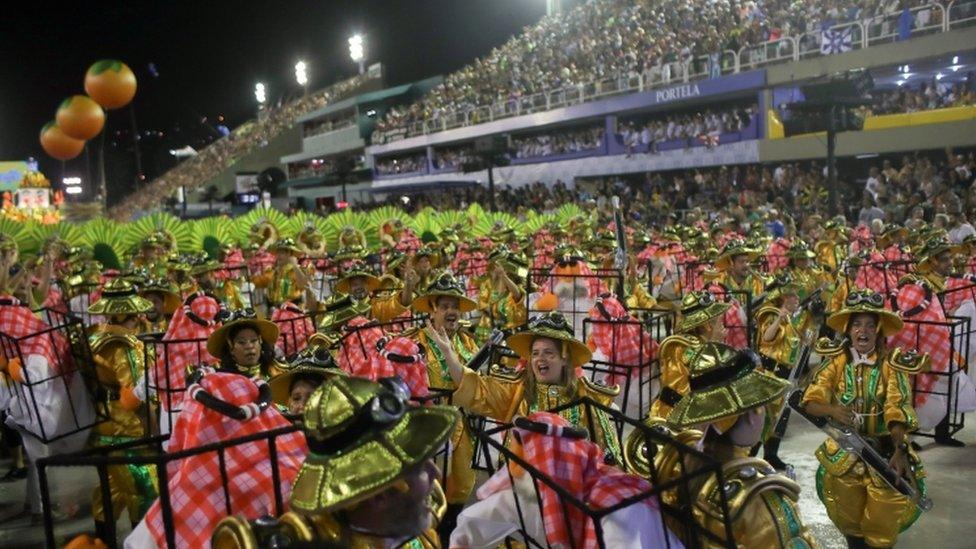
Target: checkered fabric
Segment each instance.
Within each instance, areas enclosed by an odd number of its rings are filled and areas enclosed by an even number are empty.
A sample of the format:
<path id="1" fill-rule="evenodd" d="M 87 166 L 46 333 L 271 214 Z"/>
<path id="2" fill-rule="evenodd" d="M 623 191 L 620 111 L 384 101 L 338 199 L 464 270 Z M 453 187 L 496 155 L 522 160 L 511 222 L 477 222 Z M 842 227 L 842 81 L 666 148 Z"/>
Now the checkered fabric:
<path id="1" fill-rule="evenodd" d="M 271 457 L 268 443 L 264 440 L 226 447 L 224 454 L 228 490 L 223 489 L 217 451 L 209 452 L 173 461 L 168 464 L 170 502 L 175 529 L 176 547 L 209 547 L 212 530 L 218 521 L 231 514 L 254 520 L 264 515 L 276 515 L 275 490 L 281 489 L 282 500 L 287 508 L 294 479 L 308 451 L 304 436 L 300 431 L 274 438 L 278 461 L 279 485 L 273 483 Z M 188 399 L 176 420 L 167 451 L 171 453 L 286 427 L 290 424 L 273 405 L 250 420 L 238 421 L 207 408 L 195 400 Z M 243 376 L 227 373 L 208 373 L 199 383 L 205 390 L 220 399 L 239 406 L 254 402 L 258 395 L 258 388 L 254 381 Z M 157 498 L 145 517 L 146 524 L 158 547 L 166 547 L 161 501 Z"/>
<path id="2" fill-rule="evenodd" d="M 224 268 L 218 270 L 214 272 L 214 278 L 219 281 L 223 281 L 234 277 L 241 267 L 245 267 L 246 263 L 241 249 L 235 248 L 227 255 L 226 255 L 223 262 Z"/>
<path id="3" fill-rule="evenodd" d="M 651 485 L 645 480 L 604 463 L 604 453 L 598 445 L 588 440 L 546 435 L 513 427 L 518 433 L 522 442 L 522 456 L 526 462 L 574 497 L 596 510 L 607 508 L 623 500 L 651 490 Z M 589 548 L 598 546 L 594 523 L 577 507 L 563 503 L 557 493 L 540 481 L 536 483 L 539 491 L 547 541 L 552 546 Z M 502 467 L 477 492 L 479 499 L 484 499 L 499 491 L 511 488 L 511 481 L 508 469 Z M 545 412 L 537 412 L 528 416 L 530 420 L 567 428 L 571 424 L 559 415 Z M 656 497 L 649 497 L 633 504 L 657 507 Z M 524 470 L 512 468 L 512 476 L 525 474 Z"/>
<path id="4" fill-rule="evenodd" d="M 748 320 L 745 313 L 745 306 L 738 301 L 733 295 L 728 293 L 725 287 L 717 283 L 711 283 L 705 289 L 713 294 L 717 300 L 729 302 L 731 306 L 725 313 L 723 317 L 723 323 L 726 329 L 726 337 L 724 343 L 736 349 L 742 349 L 749 346 L 748 335 Z"/>
<path id="5" fill-rule="evenodd" d="M 887 267 L 885 256 L 877 251 L 871 251 L 870 254 L 866 255 L 867 263 L 857 269 L 855 279 L 855 285 L 860 288 L 866 288 L 883 295 L 888 295 L 897 288 L 897 275 Z"/>
<path id="6" fill-rule="evenodd" d="M 373 355 L 370 379 L 374 381 L 380 378 L 398 376 L 405 381 L 413 397 L 426 397 L 429 393 L 428 378 L 425 355 L 418 344 L 410 338 L 398 336 L 386 340 L 377 354 Z M 389 358 L 390 354 L 412 358 L 413 362 L 409 363 L 396 361 Z"/>
<path id="7" fill-rule="evenodd" d="M 247 262 L 248 268 L 251 273 L 261 273 L 274 267 L 276 260 L 275 255 L 266 250 L 258 250 Z"/>
<path id="8" fill-rule="evenodd" d="M 161 344 L 156 346 L 156 361 L 150 385 L 154 385 L 158 392 L 161 406 L 164 410 L 178 410 L 186 387 L 185 378 L 188 366 L 200 364 L 215 364 L 219 359 L 209 354 L 206 349 L 207 338 L 218 326 L 205 327 L 193 322 L 180 307 L 175 311 Z M 213 320 L 221 308 L 214 298 L 207 296 L 200 296 L 192 301 L 190 308 L 195 315 L 205 320 Z M 178 343 L 166 343 L 170 341 L 181 341 Z"/>
<path id="9" fill-rule="evenodd" d="M 912 261 L 911 255 L 907 253 L 898 245 L 892 245 L 884 250 L 884 257 L 886 261 L 890 263 L 889 271 L 893 273 L 896 278 L 900 278 L 909 273 L 910 267 L 906 262 Z"/>
<path id="10" fill-rule="evenodd" d="M 408 228 L 403 228 L 395 248 L 397 250 L 406 253 L 413 253 L 420 249 L 423 245 L 423 244 L 414 232 Z"/>
<path id="11" fill-rule="evenodd" d="M 872 250 L 874 246 L 874 238 L 869 227 L 863 225 L 859 225 L 854 228 L 851 234 L 852 243 L 851 244 L 851 254 L 858 254 L 863 250 Z"/>
<path id="12" fill-rule="evenodd" d="M 792 245 L 791 240 L 784 238 L 777 238 L 770 243 L 767 249 L 766 255 L 768 272 L 773 273 L 787 266 L 789 261 L 787 254 Z"/>
<path id="13" fill-rule="evenodd" d="M 69 340 L 60 331 L 49 331 L 51 326 L 36 316 L 28 307 L 12 296 L 0 294 L 0 333 L 11 338 L 18 339 L 17 346 L 23 361 L 29 355 L 38 355 L 44 357 L 54 373 L 69 373 L 75 370 Z M 16 357 L 15 350 L 6 348 L 1 350 L 11 359 Z M 31 372 L 27 372 L 27 377 L 31 376 Z"/>
<path id="14" fill-rule="evenodd" d="M 564 267 L 557 265 L 551 270 L 548 282 L 548 291 L 555 293 L 555 285 L 562 281 L 574 281 L 574 275 L 582 276 L 587 289 L 587 298 L 594 299 L 608 290 L 600 278 L 586 275 L 594 275 L 593 270 L 584 262 L 580 261 L 573 265 Z"/>
<path id="15" fill-rule="evenodd" d="M 930 289 L 922 283 L 904 284 L 898 291 L 896 299 L 897 309 L 905 322 L 903 329 L 887 341 L 888 345 L 910 351 L 917 351 L 930 354 L 932 371 L 945 373 L 949 371 L 951 335 L 950 329 L 946 325 L 932 324 L 928 323 L 946 323 L 946 317 L 938 300 Z M 922 391 L 931 391 L 940 376 L 929 374 L 918 374 L 916 377 L 917 389 L 915 397 L 915 406 L 919 407 L 925 404 L 929 395 Z"/>
<path id="16" fill-rule="evenodd" d="M 270 318 L 279 328 L 279 337 L 275 347 L 279 349 L 287 356 L 299 352 L 307 346 L 308 338 L 315 333 L 315 328 L 311 320 L 301 308 L 292 303 L 286 303 L 279 307 L 274 309 Z"/>
<path id="17" fill-rule="evenodd" d="M 379 354 L 377 344 L 384 335 L 383 330 L 376 326 L 367 326 L 371 321 L 365 317 L 357 316 L 347 322 L 344 328 L 348 333 L 344 336 L 336 353 L 338 367 L 353 376 L 375 379 L 371 372 L 374 357 Z"/>
<path id="18" fill-rule="evenodd" d="M 967 300 L 976 300 L 976 285 L 971 281 L 965 278 L 952 277 L 947 279 L 946 284 L 946 288 L 942 297 L 942 304 L 945 311 L 951 313 L 957 309 Z"/>
<path id="19" fill-rule="evenodd" d="M 593 320 L 589 343 L 603 354 L 612 366 L 618 365 L 624 368 L 615 368 L 613 373 L 609 374 L 605 382 L 609 385 L 622 385 L 628 375 L 635 377 L 639 374 L 639 367 L 647 367 L 657 354 L 659 344 L 643 329 L 638 320 L 628 313 L 621 303 L 614 296 L 605 294 L 599 298 L 587 315 Z"/>

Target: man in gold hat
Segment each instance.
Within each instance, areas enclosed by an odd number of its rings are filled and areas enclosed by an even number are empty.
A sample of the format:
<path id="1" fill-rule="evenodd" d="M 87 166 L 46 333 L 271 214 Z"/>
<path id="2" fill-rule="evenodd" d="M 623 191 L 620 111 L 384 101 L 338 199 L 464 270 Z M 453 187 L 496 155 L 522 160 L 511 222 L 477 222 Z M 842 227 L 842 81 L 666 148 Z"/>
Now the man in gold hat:
<path id="1" fill-rule="evenodd" d="M 333 299 L 340 299 L 344 296 L 348 296 L 358 302 L 368 305 L 368 316 L 382 322 L 388 322 L 407 311 L 407 307 L 401 304 L 402 297 L 405 290 L 394 290 L 388 289 L 378 294 L 385 280 L 386 287 L 390 288 L 391 282 L 395 287 L 397 280 L 391 276 L 385 276 L 381 279 L 374 275 L 364 261 L 358 260 L 349 264 L 343 272 L 343 276 L 335 284 L 334 288 L 336 295 Z M 324 306 L 328 309 L 328 301 Z"/>
<path id="2" fill-rule="evenodd" d="M 443 493 L 438 480 L 439 472 L 433 458 L 453 431 L 459 419 L 456 410 L 446 406 L 415 407 L 409 404 L 409 392 L 399 378 L 385 378 L 375 382 L 360 378 L 336 376 L 328 379 L 312 394 L 304 413 L 304 424 L 310 451 L 295 480 L 291 495 L 291 511 L 276 520 L 267 518 L 258 525 L 237 517 L 227 517 L 216 526 L 211 540 L 214 547 L 243 548 L 264 546 L 274 537 L 348 548 L 399 547 L 438 548 L 440 544 L 434 528 L 444 509 Z"/>
<path id="3" fill-rule="evenodd" d="M 651 406 L 650 415 L 654 417 L 667 418 L 673 408 L 690 390 L 688 376 L 688 362 L 707 342 L 723 342 L 727 334 L 723 317 L 730 307 L 728 303 L 717 300 L 712 294 L 706 291 L 687 293 L 682 299 L 679 319 L 675 328 L 675 333 L 665 338 L 661 343 L 659 350 L 661 390 Z"/>
<path id="4" fill-rule="evenodd" d="M 509 422 L 514 416 L 550 410 L 577 399 L 588 397 L 609 407 L 619 392 L 619 387 L 600 385 L 578 375 L 579 369 L 590 360 L 592 352 L 584 343 L 576 339 L 567 320 L 559 312 L 551 312 L 534 319 L 525 329 L 507 338 L 506 344 L 530 365 L 526 370 L 505 370 L 497 367 L 489 374 L 480 374 L 465 367 L 454 352 L 445 333 L 434 329 L 427 329 L 429 337 L 446 358 L 450 374 L 456 385 L 452 403 L 477 414 L 487 416 L 502 422 Z M 619 441 L 610 421 L 603 412 L 594 409 L 592 432 L 596 433 L 596 441 L 612 459 L 620 461 Z M 579 407 L 573 407 L 559 413 L 575 427 L 589 428 L 589 421 Z"/>
<path id="5" fill-rule="evenodd" d="M 232 280 L 218 281 L 214 273 L 224 267 L 220 262 L 210 259 L 204 252 L 190 259 L 189 273 L 193 278 L 194 284 L 185 290 L 186 295 L 191 294 L 198 289 L 213 294 L 223 306 L 232 309 L 244 309 L 244 301 L 240 291 Z"/>
<path id="6" fill-rule="evenodd" d="M 288 237 L 276 241 L 272 248 L 275 254 L 275 264 L 263 272 L 251 278 L 255 287 L 264 289 L 268 306 L 272 308 L 278 307 L 288 302 L 301 306 L 306 297 L 305 293 L 308 289 L 310 277 L 298 263 L 297 259 L 302 253 L 292 238 Z"/>
<path id="7" fill-rule="evenodd" d="M 924 471 L 918 458 L 911 450 L 905 437 L 918 426 L 909 376 L 927 369 L 928 356 L 885 348 L 885 338 L 898 334 L 903 324 L 898 315 L 884 308 L 884 296 L 875 292 L 859 290 L 849 293 L 843 308 L 826 319 L 829 326 L 847 338 L 841 345 L 818 350 L 824 358 L 824 363 L 803 395 L 802 403 L 807 414 L 828 418 L 840 424 L 853 427 L 863 436 L 877 444 L 883 454 L 890 449 L 890 465 L 901 475 L 916 479 L 919 492 L 924 495 Z M 881 548 L 894 546 L 900 533 L 916 520 L 920 512 L 915 503 L 886 484 L 855 455 L 843 449 L 832 439 L 827 439 L 815 452 L 821 467 L 818 471 L 818 493 L 832 521 L 846 537 L 850 548 Z"/>
<path id="8" fill-rule="evenodd" d="M 105 446 L 133 441 L 147 435 L 142 416 L 145 412 L 144 398 L 138 397 L 145 392 L 136 389 L 142 383 L 145 368 L 143 343 L 136 337 L 141 331 L 141 316 L 153 310 L 152 302 L 139 296 L 130 282 L 117 277 L 106 285 L 99 299 L 89 307 L 88 312 L 106 319 L 105 323 L 97 326 L 89 341 L 100 388 L 98 394 L 104 401 L 109 413 L 107 421 L 99 423 L 94 427 L 96 445 Z M 110 465 L 107 470 L 112 504 L 111 517 L 106 516 L 100 489 L 96 488 L 92 495 L 92 509 L 98 535 L 106 540 L 107 520 L 116 521 L 125 509 L 133 525 L 139 522 L 157 496 L 155 469 L 148 465 Z"/>
<path id="9" fill-rule="evenodd" d="M 173 314 L 181 305 L 181 300 L 169 280 L 152 278 L 143 282 L 139 287 L 139 295 L 151 302 L 153 306 L 151 310 L 145 314 L 145 324 L 141 331 L 148 333 L 165 333 L 169 325 L 169 321 Z"/>
<path id="10" fill-rule="evenodd" d="M 837 270 L 848 256 L 848 244 L 849 240 L 846 223 L 843 219 L 834 218 L 828 221 L 823 228 L 823 234 L 814 247 L 818 263 L 833 272 Z"/>
<path id="11" fill-rule="evenodd" d="M 428 373 L 428 384 L 431 389 L 454 390 L 458 387 L 450 372 L 452 356 L 466 364 L 476 353 L 479 347 L 473 338 L 461 328 L 461 316 L 476 309 L 478 305 L 465 295 L 464 289 L 451 273 L 445 272 L 436 277 L 423 293 L 415 298 L 412 305 L 413 312 L 430 314 L 428 329 L 418 331 L 414 336 L 419 345 L 425 350 Z M 453 449 L 449 466 L 446 490 L 449 507 L 442 528 L 443 534 L 448 535 L 462 507 L 468 500 L 475 481 L 475 475 L 471 468 L 473 453 L 473 442 L 464 422 L 459 422 L 451 437 Z M 430 337 L 434 332 L 446 340 L 453 353 L 445 353 Z"/>
<path id="12" fill-rule="evenodd" d="M 722 479 L 713 474 L 690 483 L 689 490 L 668 490 L 661 496 L 664 501 L 679 508 L 692 507 L 698 525 L 721 538 L 725 538 L 725 522 L 722 507 L 723 495 L 728 504 L 728 518 L 732 520 L 732 534 L 735 547 L 817 547 L 812 535 L 804 526 L 797 508 L 800 486 L 777 472 L 763 460 L 748 456 L 749 449 L 760 440 L 767 405 L 782 396 L 788 385 L 785 381 L 759 373 L 759 357 L 750 350 L 738 351 L 722 343 L 708 342 L 703 345 L 688 365 L 691 392 L 675 405 L 667 421 L 674 430 L 674 438 L 689 444 L 700 444 L 703 454 L 722 463 Z M 654 458 L 655 483 L 665 483 L 686 471 L 695 471 L 699 465 L 698 458 L 691 455 L 678 455 L 673 446 L 663 446 Z M 699 535 L 697 539 L 684 539 L 685 545 L 711 547 L 717 546 L 708 538 L 688 531 L 686 535 Z M 634 467 L 634 456 L 628 455 L 628 466 L 634 473 L 647 475 L 647 471 Z M 661 425 L 660 419 L 650 418 L 648 424 Z M 641 438 L 640 430 L 630 436 Z M 679 526 L 674 531 L 687 531 Z"/>
<path id="13" fill-rule="evenodd" d="M 528 274 L 528 264 L 508 249 L 497 249 L 488 256 L 488 274 L 478 281 L 479 308 L 483 311 L 482 322 L 479 328 L 501 328 L 510 329 L 526 323 L 526 311 L 524 293 L 519 286 Z"/>

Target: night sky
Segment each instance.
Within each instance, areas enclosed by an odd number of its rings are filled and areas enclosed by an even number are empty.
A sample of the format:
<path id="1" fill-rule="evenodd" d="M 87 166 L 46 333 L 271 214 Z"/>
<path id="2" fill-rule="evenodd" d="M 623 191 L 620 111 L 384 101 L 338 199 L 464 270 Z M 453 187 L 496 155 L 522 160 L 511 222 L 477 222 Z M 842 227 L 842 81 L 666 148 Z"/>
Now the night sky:
<path id="1" fill-rule="evenodd" d="M 0 21 L 0 128 L 0 160 L 18 160 L 33 156 L 52 180 L 60 178 L 61 163 L 46 157 L 37 139 L 41 125 L 54 118 L 55 109 L 66 96 L 83 93 L 84 73 L 92 62 L 104 58 L 122 59 L 135 71 L 140 86 L 133 104 L 140 132 L 155 132 L 142 139 L 145 170 L 152 176 L 168 167 L 166 150 L 215 138 L 221 114 L 230 129 L 254 115 L 254 84 L 261 80 L 268 88 L 269 102 L 301 93 L 294 81 L 294 63 L 301 58 L 309 65 L 310 89 L 319 89 L 358 70 L 348 55 L 347 38 L 358 31 L 366 37 L 368 63 L 383 62 L 389 86 L 447 73 L 484 54 L 545 14 L 545 0 L 400 0 L 242 1 L 198 0 L 194 2 L 175 1 L 95 2 L 9 2 Z M 107 138 L 119 155 L 131 149 L 132 135 L 124 133 L 132 127 L 127 111 L 110 111 Z M 83 160 L 68 162 L 68 172 Z M 150 62 L 159 76 L 150 75 Z"/>

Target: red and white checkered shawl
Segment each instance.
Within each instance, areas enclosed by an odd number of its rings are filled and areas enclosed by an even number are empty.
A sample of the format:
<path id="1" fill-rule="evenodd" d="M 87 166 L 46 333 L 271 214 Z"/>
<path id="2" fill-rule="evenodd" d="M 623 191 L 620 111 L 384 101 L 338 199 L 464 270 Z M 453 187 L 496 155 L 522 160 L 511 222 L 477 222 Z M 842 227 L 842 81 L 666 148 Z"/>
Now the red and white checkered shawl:
<path id="1" fill-rule="evenodd" d="M 425 354 L 414 340 L 406 337 L 399 336 L 386 339 L 378 353 L 372 357 L 372 366 L 369 378 L 373 381 L 385 377 L 399 376 L 408 386 L 413 397 L 426 397 L 429 393 L 429 388 Z M 411 359 L 412 363 L 405 360 Z"/>
<path id="2" fill-rule="evenodd" d="M 42 304 L 42 307 L 52 309 L 67 315 L 69 311 L 68 306 L 61 292 L 52 286 L 49 290 L 48 294 Z"/>
<path id="3" fill-rule="evenodd" d="M 186 387 L 185 379 L 188 366 L 200 364 L 213 364 L 219 362 L 219 357 L 214 357 L 206 350 L 206 340 L 218 326 L 214 319 L 220 309 L 219 303 L 211 296 L 202 295 L 191 300 L 190 309 L 192 313 L 211 325 L 205 326 L 196 323 L 187 316 L 183 306 L 176 309 L 160 345 L 156 349 L 156 362 L 150 384 L 158 388 L 161 407 L 165 410 L 178 410 L 183 399 L 183 391 Z M 165 343 L 171 341 L 179 341 L 179 343 Z"/>
<path id="4" fill-rule="evenodd" d="M 895 273 L 887 268 L 885 256 L 874 249 L 867 257 L 867 264 L 857 268 L 854 284 L 859 288 L 866 288 L 883 295 L 888 295 L 897 288 L 897 277 Z"/>
<path id="5" fill-rule="evenodd" d="M 976 289 L 973 282 L 965 278 L 951 277 L 946 280 L 946 288 L 942 298 L 942 303 L 945 311 L 950 313 L 956 310 L 965 302 L 969 300 L 976 300 Z"/>
<path id="6" fill-rule="evenodd" d="M 521 458 L 578 500 L 595 510 L 608 508 L 623 500 L 651 490 L 651 485 L 645 480 L 605 463 L 603 450 L 596 444 L 588 440 L 543 434 L 514 427 L 522 441 Z M 540 480 L 538 486 L 547 541 L 551 546 L 589 548 L 597 546 L 597 536 L 594 523 L 578 508 L 568 503 L 563 504 L 559 495 Z M 513 488 L 508 468 L 501 468 L 478 489 L 477 496 L 483 500 L 498 492 Z M 570 426 L 569 421 L 556 414 L 545 412 L 535 412 L 528 419 L 561 428 Z M 658 507 L 657 499 L 651 496 L 637 502 L 633 505 L 647 505 L 654 509 Z M 527 474 L 520 467 L 512 470 L 512 476 Z"/>
<path id="7" fill-rule="evenodd" d="M 247 264 L 242 252 L 239 248 L 234 248 L 231 252 L 224 257 L 223 264 L 223 268 L 214 272 L 214 279 L 221 281 L 237 277 L 243 267 Z"/>
<path id="8" fill-rule="evenodd" d="M 893 272 L 897 279 L 911 271 L 911 266 L 906 263 L 912 260 L 911 254 L 906 253 L 899 245 L 892 245 L 884 250 L 883 254 L 886 261 L 894 264 L 889 267 L 889 271 Z"/>
<path id="9" fill-rule="evenodd" d="M 113 269 L 106 269 L 99 275 L 99 284 L 90 295 L 90 303 L 94 303 L 100 299 L 104 286 L 110 281 L 119 276 L 120 271 Z"/>
<path id="10" fill-rule="evenodd" d="M 10 295 L 0 294 L 0 333 L 17 340 L 16 349 L 5 346 L 0 351 L 9 359 L 16 358 L 18 349 L 25 364 L 28 355 L 38 355 L 44 357 L 53 373 L 69 373 L 75 370 L 69 341 L 61 332 L 51 329 L 50 325 L 36 316 L 29 307 Z M 49 377 L 49 372 L 39 373 L 34 371 L 33 376 Z M 38 379 L 30 379 L 32 372 L 27 371 L 27 377 L 30 382 L 41 381 Z"/>
<path id="11" fill-rule="evenodd" d="M 776 238 L 769 245 L 766 252 L 767 264 L 767 269 L 769 273 L 774 273 L 784 268 L 788 265 L 789 261 L 787 254 L 792 245 L 791 240 L 784 238 Z"/>
<path id="12" fill-rule="evenodd" d="M 315 333 L 315 328 L 311 320 L 301 308 L 291 302 L 286 302 L 282 306 L 275 308 L 272 312 L 270 320 L 279 327 L 279 337 L 276 343 L 276 348 L 280 349 L 285 355 L 291 355 L 304 349 L 307 345 L 309 337 Z"/>
<path id="13" fill-rule="evenodd" d="M 413 253 L 420 249 L 423 245 L 421 241 L 411 229 L 407 228 L 403 228 L 401 233 L 395 246 L 395 249 L 404 253 Z"/>
<path id="14" fill-rule="evenodd" d="M 934 372 L 948 372 L 950 363 L 951 332 L 947 325 L 930 324 L 926 322 L 945 323 L 946 318 L 938 299 L 925 284 L 904 284 L 898 291 L 895 301 L 897 310 L 905 321 L 903 329 L 896 335 L 888 338 L 887 344 L 904 350 L 928 353 L 931 359 L 931 367 Z M 915 395 L 915 406 L 922 406 L 928 398 L 927 392 L 933 388 L 939 376 L 930 374 L 917 374 L 916 379 L 918 390 Z"/>
<path id="15" fill-rule="evenodd" d="M 976 274 L 976 254 L 968 258 L 966 265 L 966 274 L 972 275 Z"/>
<path id="16" fill-rule="evenodd" d="M 590 309 L 588 316 L 596 321 L 591 324 L 592 329 L 589 344 L 600 351 L 611 365 L 625 366 L 630 368 L 614 368 L 614 372 L 608 375 L 605 382 L 609 385 L 622 385 L 628 375 L 635 377 L 640 373 L 638 367 L 649 366 L 651 361 L 657 356 L 658 343 L 643 329 L 638 320 L 629 314 L 617 298 L 606 294 L 598 298 L 595 305 Z"/>
<path id="17" fill-rule="evenodd" d="M 850 247 L 851 253 L 856 255 L 863 250 L 870 250 L 874 248 L 874 236 L 871 232 L 870 228 L 864 225 L 859 225 L 853 229 L 851 235 L 852 243 Z"/>
<path id="18" fill-rule="evenodd" d="M 371 379 L 375 379 L 372 374 L 373 358 L 379 354 L 377 344 L 385 335 L 382 329 L 377 326 L 368 326 L 372 321 L 362 316 L 357 316 L 347 322 L 343 329 L 347 332 L 341 341 L 336 356 L 337 365 L 349 375 Z"/>
<path id="19" fill-rule="evenodd" d="M 729 302 L 731 306 L 724 314 L 723 319 L 723 323 L 726 329 L 726 335 L 724 343 L 736 349 L 742 349 L 749 346 L 748 335 L 748 321 L 745 314 L 745 305 L 739 303 L 735 295 L 728 293 L 726 288 L 721 284 L 713 282 L 707 285 L 705 289 L 715 296 L 716 300 Z"/>
<path id="20" fill-rule="evenodd" d="M 262 440 L 226 447 L 224 454 L 226 476 L 228 487 L 225 500 L 217 451 L 192 456 L 170 462 L 168 466 L 169 490 L 177 547 L 209 547 L 212 530 L 219 520 L 231 514 L 253 520 L 265 515 L 276 515 L 275 491 L 280 489 L 284 506 L 288 506 L 293 482 L 309 450 L 303 434 L 298 431 L 274 438 L 278 462 L 279 483 L 273 483 L 271 456 L 268 441 Z M 241 421 L 221 414 L 192 399 L 187 399 L 175 422 L 167 451 L 171 453 L 287 427 L 291 424 L 274 406 L 270 406 L 252 419 Z M 226 373 L 209 373 L 199 382 L 202 387 L 217 398 L 238 406 L 254 403 L 260 393 L 255 381 L 241 375 Z M 161 503 L 157 498 L 145 517 L 146 524 L 158 547 L 166 547 Z"/>
<path id="21" fill-rule="evenodd" d="M 555 293 L 555 286 L 561 282 L 575 282 L 575 277 L 571 275 L 594 275 L 593 270 L 583 261 L 578 261 L 573 266 L 565 267 L 556 266 L 552 268 L 547 286 L 549 292 Z M 589 276 L 582 279 L 587 289 L 587 297 L 595 300 L 598 296 L 607 291 L 605 284 L 600 278 L 593 276 Z"/>
<path id="22" fill-rule="evenodd" d="M 274 254 L 266 250 L 262 249 L 253 254 L 251 258 L 247 261 L 248 269 L 251 274 L 257 274 L 262 273 L 269 269 L 273 268 L 276 262 L 276 258 Z"/>

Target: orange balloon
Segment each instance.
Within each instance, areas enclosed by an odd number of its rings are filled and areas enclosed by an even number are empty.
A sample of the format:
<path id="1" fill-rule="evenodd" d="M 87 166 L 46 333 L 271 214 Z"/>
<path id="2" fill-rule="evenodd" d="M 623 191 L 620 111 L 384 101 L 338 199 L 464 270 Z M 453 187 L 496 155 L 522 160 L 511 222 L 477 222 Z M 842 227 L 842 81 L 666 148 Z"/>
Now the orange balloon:
<path id="1" fill-rule="evenodd" d="M 15 358 L 9 360 L 8 365 L 7 372 L 14 381 L 21 383 L 25 382 L 22 366 L 20 359 L 15 357 Z"/>
<path id="2" fill-rule="evenodd" d="M 52 121 L 45 125 L 42 129 L 40 135 L 40 142 L 45 152 L 53 158 L 60 160 L 69 160 L 78 156 L 84 148 L 85 141 L 72 138 L 65 134 L 58 126 L 56 122 Z"/>
<path id="3" fill-rule="evenodd" d="M 88 140 L 99 134 L 104 127 L 105 119 L 105 114 L 100 105 L 87 96 L 81 95 L 74 95 L 64 100 L 57 111 L 56 118 L 57 123 L 61 130 L 68 136 L 75 139 Z"/>
<path id="4" fill-rule="evenodd" d="M 124 63 L 118 60 L 100 60 L 93 64 L 88 70 L 85 77 L 84 87 L 86 92 L 93 100 L 106 109 L 117 109 L 125 106 L 130 103 L 136 93 L 137 85 L 136 77 L 130 68 Z"/>

